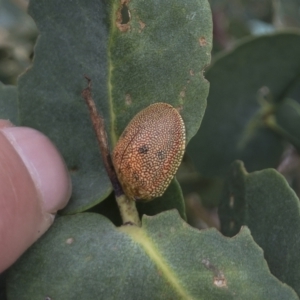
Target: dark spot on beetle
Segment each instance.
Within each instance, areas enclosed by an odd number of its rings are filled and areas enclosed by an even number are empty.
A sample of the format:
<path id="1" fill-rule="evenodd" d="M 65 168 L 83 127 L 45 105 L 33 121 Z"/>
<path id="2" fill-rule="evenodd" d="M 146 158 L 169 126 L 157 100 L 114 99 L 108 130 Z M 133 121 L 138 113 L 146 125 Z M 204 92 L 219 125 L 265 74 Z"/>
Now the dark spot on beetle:
<path id="1" fill-rule="evenodd" d="M 149 148 L 147 145 L 144 145 L 138 148 L 138 153 L 141 154 L 146 154 L 148 152 Z"/>
<path id="2" fill-rule="evenodd" d="M 166 158 L 166 154 L 165 151 L 161 150 L 162 151 L 158 151 L 157 154 L 157 155 L 160 160 L 164 160 Z"/>

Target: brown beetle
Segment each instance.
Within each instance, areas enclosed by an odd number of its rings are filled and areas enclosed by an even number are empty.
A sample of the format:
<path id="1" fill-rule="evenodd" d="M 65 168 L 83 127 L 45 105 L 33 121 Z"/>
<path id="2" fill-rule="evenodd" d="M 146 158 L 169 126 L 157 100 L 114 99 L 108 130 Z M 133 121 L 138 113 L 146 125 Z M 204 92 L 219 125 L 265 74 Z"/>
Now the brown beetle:
<path id="1" fill-rule="evenodd" d="M 184 123 L 178 111 L 173 107 L 166 103 L 156 103 L 144 109 L 135 116 L 128 125 L 122 134 L 113 152 L 113 163 L 118 177 L 125 193 L 131 199 L 147 201 L 162 195 L 170 183 L 176 172 L 181 162 L 185 148 L 185 128 Z"/>

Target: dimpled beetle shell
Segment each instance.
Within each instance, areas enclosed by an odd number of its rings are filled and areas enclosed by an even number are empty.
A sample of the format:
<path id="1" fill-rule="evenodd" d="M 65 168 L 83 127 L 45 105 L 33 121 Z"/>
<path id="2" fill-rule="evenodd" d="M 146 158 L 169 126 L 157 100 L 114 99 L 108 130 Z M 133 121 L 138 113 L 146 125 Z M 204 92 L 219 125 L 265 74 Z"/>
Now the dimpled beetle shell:
<path id="1" fill-rule="evenodd" d="M 144 109 L 135 116 L 128 125 L 122 134 L 113 152 L 113 162 L 116 172 L 125 194 L 130 198 L 136 200 L 142 200 L 146 201 L 162 195 L 170 183 L 176 172 L 181 162 L 185 148 L 185 128 L 184 123 L 178 111 L 173 107 L 166 103 L 156 103 Z"/>

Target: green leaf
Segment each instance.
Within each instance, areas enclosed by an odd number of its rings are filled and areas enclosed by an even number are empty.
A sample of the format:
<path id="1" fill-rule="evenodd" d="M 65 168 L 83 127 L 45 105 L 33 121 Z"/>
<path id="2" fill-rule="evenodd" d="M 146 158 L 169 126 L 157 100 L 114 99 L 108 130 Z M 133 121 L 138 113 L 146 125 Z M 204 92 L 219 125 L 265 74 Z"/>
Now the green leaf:
<path id="1" fill-rule="evenodd" d="M 263 120 L 267 104 L 263 105 L 262 94 L 268 91 L 273 103 L 280 102 L 283 98 L 289 87 L 300 73 L 300 34 L 290 32 L 264 36 L 249 39 L 238 46 L 232 51 L 220 57 L 212 65 L 206 73 L 206 77 L 211 83 L 210 93 L 208 99 L 208 106 L 200 129 L 188 147 L 188 152 L 192 158 L 199 172 L 205 176 L 211 177 L 222 176 L 227 172 L 232 161 L 239 159 L 243 160 L 250 171 L 276 166 L 282 153 L 282 138 L 266 127 Z"/>
<path id="2" fill-rule="evenodd" d="M 112 147 L 129 121 L 137 112 L 154 102 L 167 102 L 180 109 L 186 127 L 188 140 L 195 134 L 199 127 L 205 108 L 209 85 L 203 76 L 204 67 L 209 63 L 212 40 L 212 29 L 210 8 L 206 0 L 171 1 L 161 0 L 146 1 L 136 0 L 126 1 L 123 8 L 121 1 L 90 1 L 78 0 L 75 6 L 73 1 L 45 1 L 31 0 L 29 12 L 36 22 L 40 35 L 36 47 L 33 67 L 19 80 L 21 119 L 22 124 L 39 129 L 52 139 L 62 153 L 72 174 L 73 186 L 73 194 L 70 202 L 63 212 L 70 213 L 82 211 L 105 199 L 111 191 L 111 185 L 105 173 L 87 110 L 81 96 L 81 92 L 86 86 L 85 74 L 92 78 L 94 98 L 101 113 L 105 119 Z M 120 31 L 122 21 L 128 27 L 127 31 Z M 116 18 L 122 8 L 124 21 Z"/>
<path id="3" fill-rule="evenodd" d="M 203 177 L 198 173 L 193 170 L 189 170 L 191 173 L 182 173 L 177 177 L 180 183 L 184 196 L 185 197 L 191 194 L 197 193 L 201 199 L 200 203 L 207 207 L 214 207 L 218 206 L 220 200 L 220 196 L 223 189 L 224 180 L 220 178 L 207 178 Z"/>
<path id="4" fill-rule="evenodd" d="M 116 118 L 112 120 L 116 135 L 120 135 L 133 116 L 143 108 L 148 105 L 155 102 L 167 102 L 180 109 L 186 126 L 187 143 L 198 130 L 205 110 L 209 84 L 203 77 L 204 69 L 210 61 L 210 53 L 212 44 L 211 37 L 212 28 L 210 7 L 206 0 L 189 0 L 183 2 L 179 0 L 168 1 L 156 0 L 149 1 L 131 0 L 128 5 L 131 18 L 129 23 L 130 29 L 126 32 L 121 32 L 116 26 L 112 27 L 110 39 L 110 49 L 111 82 L 112 86 L 111 97 L 113 109 Z M 119 6 L 119 1 L 114 1 L 115 5 Z"/>
<path id="5" fill-rule="evenodd" d="M 293 287 L 300 296 L 300 279 L 299 260 L 300 242 L 299 238 L 300 226 L 300 209 L 299 200 L 294 192 L 289 186 L 284 177 L 274 170 L 270 169 L 255 172 L 248 174 L 244 168 L 242 162 L 237 161 L 232 166 L 222 201 L 219 210 L 222 232 L 229 236 L 235 235 L 240 229 L 241 225 L 248 225 L 254 239 L 264 251 L 264 255 L 271 271 L 277 278 Z"/>
<path id="6" fill-rule="evenodd" d="M 0 119 L 6 119 L 10 120 L 13 124 L 18 125 L 19 121 L 18 114 L 19 113 L 18 108 L 17 89 L 15 86 L 11 86 L 5 85 L 0 82 Z"/>
<path id="7" fill-rule="evenodd" d="M 177 180 L 173 179 L 171 183 L 163 195 L 163 196 L 157 198 L 151 201 L 145 203 L 141 202 L 137 202 L 137 208 L 139 212 L 140 216 L 144 215 L 152 216 L 164 211 L 176 208 L 182 219 L 186 220 L 185 204 L 181 188 Z"/>
<path id="8" fill-rule="evenodd" d="M 290 87 L 290 88 L 287 94 L 287 98 L 290 98 L 296 100 L 299 104 L 300 102 L 300 75 L 299 75 L 294 82 Z"/>
<path id="9" fill-rule="evenodd" d="M 199 231 L 186 224 L 174 210 L 151 217 L 144 217 L 142 228 L 131 226 L 115 227 L 105 218 L 100 215 L 87 213 L 59 218 L 46 234 L 23 256 L 10 272 L 7 285 L 9 299 L 44 299 L 48 296 L 52 299 L 193 299 L 252 299 L 290 300 L 298 298 L 291 288 L 283 284 L 270 274 L 260 248 L 254 243 L 249 231 L 246 227 L 235 238 L 229 239 L 224 237 L 215 229 Z"/>
<path id="10" fill-rule="evenodd" d="M 7 300 L 6 293 L 6 280 L 7 270 L 6 272 L 2 272 L 0 275 L 0 299 L 5 300 Z"/>
<path id="11" fill-rule="evenodd" d="M 266 121 L 267 125 L 272 129 L 279 134 L 284 138 L 285 138 L 291 143 L 298 149 L 300 150 L 300 130 L 299 132 L 300 124 L 300 104 L 292 99 L 285 99 L 275 110 L 274 114 L 270 115 Z"/>

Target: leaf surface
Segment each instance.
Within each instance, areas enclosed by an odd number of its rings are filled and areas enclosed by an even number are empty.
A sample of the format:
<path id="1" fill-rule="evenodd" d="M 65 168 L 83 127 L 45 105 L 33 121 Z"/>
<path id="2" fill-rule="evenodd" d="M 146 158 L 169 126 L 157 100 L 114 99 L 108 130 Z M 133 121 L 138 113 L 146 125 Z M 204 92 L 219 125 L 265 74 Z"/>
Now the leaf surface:
<path id="1" fill-rule="evenodd" d="M 185 204 L 181 188 L 177 180 L 173 179 L 171 183 L 163 195 L 151 201 L 145 203 L 141 202 L 137 202 L 137 208 L 139 212 L 140 216 L 144 215 L 152 216 L 167 210 L 173 209 L 177 209 L 182 219 L 186 220 L 186 213 Z"/>
<path id="2" fill-rule="evenodd" d="M 210 177 L 223 176 L 229 169 L 230 164 L 237 159 L 241 159 L 249 171 L 259 170 L 264 168 L 277 166 L 283 149 L 281 136 L 266 127 L 264 120 L 266 104 L 263 98 L 267 96 L 271 102 L 277 103 L 283 100 L 289 88 L 300 73 L 300 35 L 296 32 L 284 32 L 248 39 L 240 44 L 232 51 L 223 55 L 212 64 L 205 74 L 211 85 L 207 109 L 200 130 L 188 146 L 188 152 L 192 158 L 199 172 L 204 176 Z"/>
<path id="3" fill-rule="evenodd" d="M 14 86 L 5 85 L 0 82 L 0 119 L 6 119 L 11 120 L 9 121 L 18 126 L 19 120 L 18 111 L 19 113 L 18 107 L 17 88 Z"/>
<path id="4" fill-rule="evenodd" d="M 284 138 L 294 145 L 295 148 L 300 149 L 300 130 L 299 132 L 300 124 L 300 104 L 296 101 L 292 99 L 286 99 L 279 104 L 273 115 L 270 116 L 267 121 L 267 125 L 272 129 L 279 134 Z"/>
<path id="5" fill-rule="evenodd" d="M 111 191 L 111 186 L 102 163 L 87 109 L 81 96 L 81 92 L 86 86 L 85 74 L 91 78 L 93 83 L 93 95 L 99 110 L 105 120 L 110 141 L 112 148 L 127 124 L 137 112 L 155 102 L 168 102 L 179 109 L 185 122 L 188 140 L 195 134 L 199 127 L 205 108 L 209 85 L 203 76 L 203 70 L 210 60 L 212 29 L 210 7 L 206 0 L 171 1 L 161 0 L 148 1 L 134 0 L 124 2 L 115 0 L 109 1 L 84 0 L 74 1 L 46 1 L 32 0 L 30 4 L 29 11 L 37 24 L 40 34 L 35 50 L 34 64 L 30 70 L 23 75 L 19 81 L 20 111 L 22 124 L 36 128 L 49 136 L 63 154 L 72 175 L 73 187 L 72 199 L 62 213 L 73 213 L 85 210 L 105 199 Z"/>
<path id="6" fill-rule="evenodd" d="M 7 286 L 9 299 L 43 299 L 47 297 L 55 299 L 192 299 L 252 299 L 292 300 L 298 298 L 291 288 L 283 284 L 270 274 L 261 250 L 254 242 L 247 228 L 243 228 L 237 236 L 231 239 L 224 237 L 214 229 L 199 231 L 186 224 L 174 210 L 151 217 L 144 217 L 142 227 L 128 226 L 117 228 L 103 216 L 89 213 L 60 217 L 49 230 L 19 261 L 10 272 Z"/>
<path id="7" fill-rule="evenodd" d="M 264 251 L 264 255 L 267 261 L 271 271 L 277 278 L 293 287 L 300 296 L 300 272 L 298 267 L 300 246 L 299 234 L 300 230 L 300 209 L 299 200 L 295 193 L 289 186 L 284 177 L 274 170 L 270 169 L 254 172 L 248 174 L 244 168 L 242 162 L 236 161 L 232 166 L 227 184 L 219 210 L 221 225 L 221 231 L 228 236 L 233 236 L 239 231 L 241 226 L 247 225 L 251 231 L 254 239 L 257 243 Z"/>

